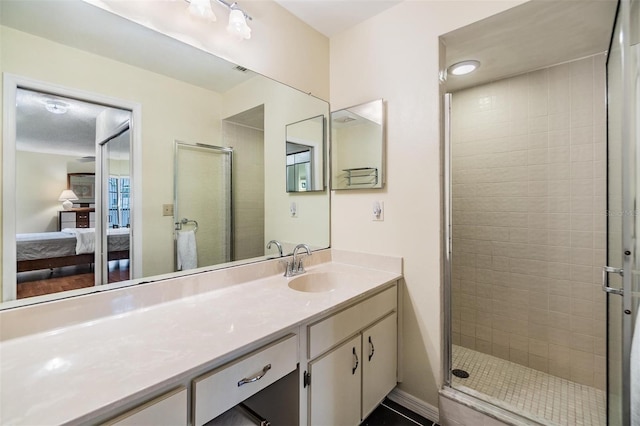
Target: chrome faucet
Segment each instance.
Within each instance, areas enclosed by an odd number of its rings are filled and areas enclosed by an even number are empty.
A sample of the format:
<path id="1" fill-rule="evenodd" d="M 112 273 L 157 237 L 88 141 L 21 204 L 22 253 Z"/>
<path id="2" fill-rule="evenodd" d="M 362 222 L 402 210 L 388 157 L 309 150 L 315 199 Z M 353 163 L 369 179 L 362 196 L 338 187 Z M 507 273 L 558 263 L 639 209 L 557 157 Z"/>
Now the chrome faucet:
<path id="1" fill-rule="evenodd" d="M 291 262 L 287 262 L 284 277 L 290 277 L 305 273 L 303 261 L 304 257 L 299 258 L 300 254 L 297 252 L 301 249 L 304 249 L 306 251 L 306 255 L 308 256 L 312 255 L 311 251 L 308 245 L 304 244 L 299 244 L 294 248 Z"/>
<path id="2" fill-rule="evenodd" d="M 278 249 L 279 253 L 279 257 L 283 257 L 283 249 L 281 243 L 276 240 L 270 240 L 265 248 L 270 249 L 272 244 L 276 245 Z"/>

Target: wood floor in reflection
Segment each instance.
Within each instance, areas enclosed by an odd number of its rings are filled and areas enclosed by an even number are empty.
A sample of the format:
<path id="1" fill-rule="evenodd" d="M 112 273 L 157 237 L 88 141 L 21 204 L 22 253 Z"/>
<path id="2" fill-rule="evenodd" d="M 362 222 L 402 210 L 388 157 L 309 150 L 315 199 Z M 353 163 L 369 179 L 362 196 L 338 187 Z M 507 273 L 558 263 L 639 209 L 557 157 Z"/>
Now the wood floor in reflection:
<path id="1" fill-rule="evenodd" d="M 60 268 L 49 270 L 33 271 L 18 274 L 17 281 L 17 298 L 19 299 L 90 287 L 94 286 L 94 274 L 92 265 L 84 265 Z M 115 261 L 109 268 L 109 282 L 115 282 L 129 280 L 129 272 L 128 265 Z"/>

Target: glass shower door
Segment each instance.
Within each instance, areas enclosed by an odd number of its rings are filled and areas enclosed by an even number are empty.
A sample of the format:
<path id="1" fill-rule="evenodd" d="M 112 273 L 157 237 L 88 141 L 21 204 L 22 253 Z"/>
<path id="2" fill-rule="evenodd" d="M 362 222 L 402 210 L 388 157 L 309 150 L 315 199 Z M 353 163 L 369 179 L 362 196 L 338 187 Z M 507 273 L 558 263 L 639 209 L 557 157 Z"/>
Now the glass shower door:
<path id="1" fill-rule="evenodd" d="M 233 260 L 232 228 L 232 149 L 199 144 L 190 144 L 176 141 L 175 149 L 174 218 L 176 233 L 176 270 L 182 270 L 228 262 Z M 186 235 L 190 231 L 194 231 L 194 235 Z"/>
<path id="2" fill-rule="evenodd" d="M 603 289 L 607 295 L 607 422 L 613 426 L 631 424 L 631 396 L 630 389 L 631 365 L 630 358 L 634 321 L 638 304 L 638 249 L 637 232 L 638 228 L 638 165 L 639 143 L 636 127 L 638 109 L 637 82 L 638 69 L 637 58 L 637 44 L 633 40 L 631 29 L 637 26 L 637 1 L 622 0 L 619 4 L 607 62 L 608 131 L 607 140 L 607 265 L 603 269 Z M 631 19 L 632 9 L 636 11 L 635 22 Z"/>

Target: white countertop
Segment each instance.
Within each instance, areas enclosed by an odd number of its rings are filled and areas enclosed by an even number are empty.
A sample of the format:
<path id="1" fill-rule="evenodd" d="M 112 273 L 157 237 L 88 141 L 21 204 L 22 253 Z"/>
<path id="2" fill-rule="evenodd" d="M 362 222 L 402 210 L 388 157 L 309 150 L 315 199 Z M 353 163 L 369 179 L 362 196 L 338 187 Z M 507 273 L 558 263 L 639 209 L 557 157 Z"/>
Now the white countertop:
<path id="1" fill-rule="evenodd" d="M 11 339 L 0 342 L 0 425 L 18 424 L 41 425 L 87 420 L 96 415 L 115 410 L 132 398 L 182 379 L 208 364 L 225 362 L 234 356 L 334 309 L 363 297 L 400 277 L 400 273 L 377 270 L 333 262 L 307 268 L 308 274 L 334 271 L 349 274 L 351 283 L 329 292 L 309 293 L 292 290 L 287 284 L 290 279 L 275 275 L 133 310 L 122 314 L 105 316 L 65 327 Z"/>

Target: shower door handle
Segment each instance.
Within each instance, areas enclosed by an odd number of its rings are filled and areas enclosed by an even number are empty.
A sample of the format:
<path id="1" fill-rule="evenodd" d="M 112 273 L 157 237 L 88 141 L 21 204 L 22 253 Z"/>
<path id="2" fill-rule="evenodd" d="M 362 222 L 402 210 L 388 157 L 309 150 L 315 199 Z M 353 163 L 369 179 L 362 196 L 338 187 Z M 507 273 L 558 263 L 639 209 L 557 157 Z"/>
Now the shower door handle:
<path id="1" fill-rule="evenodd" d="M 623 289 L 619 289 L 611 287 L 609 287 L 608 282 L 608 273 L 614 273 L 618 274 L 622 277 L 624 273 L 623 269 L 607 266 L 602 267 L 602 290 L 607 293 L 621 295 L 623 295 Z"/>

